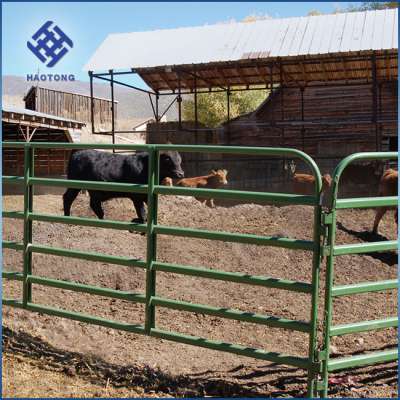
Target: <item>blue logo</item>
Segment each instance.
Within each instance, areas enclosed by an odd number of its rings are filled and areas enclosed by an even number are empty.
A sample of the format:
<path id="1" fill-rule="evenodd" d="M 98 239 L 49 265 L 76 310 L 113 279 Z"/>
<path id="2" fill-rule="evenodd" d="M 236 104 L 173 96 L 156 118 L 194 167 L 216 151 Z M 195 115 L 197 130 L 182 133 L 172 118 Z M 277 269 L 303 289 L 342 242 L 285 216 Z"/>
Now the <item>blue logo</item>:
<path id="1" fill-rule="evenodd" d="M 56 25 L 54 25 L 53 21 L 48 21 L 32 36 L 33 42 L 29 41 L 27 42 L 27 46 L 39 59 L 42 62 L 48 67 L 52 67 L 58 63 L 61 59 L 73 46 L 73 41 Z"/>

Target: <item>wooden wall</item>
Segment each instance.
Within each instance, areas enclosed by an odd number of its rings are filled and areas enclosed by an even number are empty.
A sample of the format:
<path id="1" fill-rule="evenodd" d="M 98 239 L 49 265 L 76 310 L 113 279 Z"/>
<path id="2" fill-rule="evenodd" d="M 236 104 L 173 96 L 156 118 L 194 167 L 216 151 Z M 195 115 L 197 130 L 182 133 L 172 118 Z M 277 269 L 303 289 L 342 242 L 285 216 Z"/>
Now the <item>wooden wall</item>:
<path id="1" fill-rule="evenodd" d="M 91 124 L 91 102 L 89 96 L 70 93 L 38 87 L 33 87 L 26 97 L 25 104 L 26 108 L 36 111 L 61 117 Z M 94 119 L 96 130 L 101 129 L 111 129 L 111 101 L 104 99 L 94 98 Z M 115 119 L 117 119 L 117 103 L 114 103 L 115 111 Z"/>
<path id="2" fill-rule="evenodd" d="M 70 150 L 54 149 L 36 149 L 34 153 L 35 160 L 34 165 L 34 172 L 36 176 L 60 176 L 65 175 L 70 153 Z M 24 166 L 24 153 L 23 149 L 2 148 L 2 161 L 3 175 L 8 175 L 23 176 Z M 44 128 L 38 128 L 35 132 L 32 141 L 69 142 L 68 137 L 63 130 Z M 3 123 L 3 141 L 25 141 L 24 137 L 15 124 Z"/>

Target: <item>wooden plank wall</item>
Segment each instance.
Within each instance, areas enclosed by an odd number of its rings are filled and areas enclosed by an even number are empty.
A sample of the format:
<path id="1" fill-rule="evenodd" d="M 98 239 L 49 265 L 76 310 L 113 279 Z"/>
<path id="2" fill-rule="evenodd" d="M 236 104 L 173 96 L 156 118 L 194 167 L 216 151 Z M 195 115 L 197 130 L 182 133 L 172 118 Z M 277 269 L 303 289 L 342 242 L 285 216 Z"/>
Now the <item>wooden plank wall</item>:
<path id="1" fill-rule="evenodd" d="M 26 99 L 25 104 L 27 109 L 31 109 L 36 111 L 82 122 L 89 124 L 91 123 L 90 106 L 91 108 L 90 97 L 82 95 L 53 90 L 36 86 Z M 94 98 L 94 115 L 96 128 L 110 128 L 111 124 L 111 101 L 104 99 Z M 115 117 L 117 117 L 117 105 L 115 102 Z"/>
<path id="2" fill-rule="evenodd" d="M 36 149 L 34 154 L 35 158 L 34 168 L 36 176 L 61 176 L 66 174 L 66 169 L 70 154 L 70 150 L 54 149 Z M 24 168 L 24 153 L 23 149 L 2 148 L 2 166 L 4 175 L 11 175 L 22 176 Z M 38 129 L 34 135 L 34 141 L 69 142 L 63 131 L 53 131 L 46 129 Z M 16 129 L 11 129 L 3 123 L 3 141 L 23 141 L 22 133 L 18 132 L 18 127 L 14 125 Z"/>

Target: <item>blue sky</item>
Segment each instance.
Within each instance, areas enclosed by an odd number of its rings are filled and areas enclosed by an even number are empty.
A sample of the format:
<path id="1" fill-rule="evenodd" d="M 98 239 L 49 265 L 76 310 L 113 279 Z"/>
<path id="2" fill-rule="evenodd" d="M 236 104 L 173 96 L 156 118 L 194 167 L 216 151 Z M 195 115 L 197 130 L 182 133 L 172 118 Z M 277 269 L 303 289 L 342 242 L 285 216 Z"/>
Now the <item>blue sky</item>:
<path id="1" fill-rule="evenodd" d="M 23 76 L 37 72 L 39 68 L 41 73 L 64 73 L 75 74 L 76 79 L 88 80 L 87 73 L 81 69 L 96 49 L 109 33 L 138 31 L 165 28 L 211 24 L 233 19 L 238 21 L 249 15 L 269 15 L 274 18 L 306 15 L 309 11 L 314 9 L 327 13 L 338 7 L 346 7 L 349 2 L 205 2 L 201 3 L 191 2 L 126 3 L 120 2 L 108 3 L 82 2 L 68 3 L 64 2 L 24 3 L 2 2 L 2 73 Z M 27 40 L 48 20 L 54 21 L 74 42 L 74 48 L 53 68 L 46 68 L 30 51 L 26 45 Z"/>

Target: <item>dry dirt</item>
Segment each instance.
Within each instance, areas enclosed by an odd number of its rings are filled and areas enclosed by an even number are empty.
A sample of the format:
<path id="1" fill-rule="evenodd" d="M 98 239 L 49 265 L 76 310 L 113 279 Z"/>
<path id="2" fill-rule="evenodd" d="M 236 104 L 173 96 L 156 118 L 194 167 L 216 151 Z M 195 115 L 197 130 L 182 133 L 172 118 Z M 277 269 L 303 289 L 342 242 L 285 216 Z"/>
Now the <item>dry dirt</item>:
<path id="1" fill-rule="evenodd" d="M 5 354 L 3 380 L 4 396 L 120 396 L 124 397 L 159 396 L 263 396 L 268 397 L 305 396 L 306 376 L 304 371 L 238 356 L 128 333 L 3 306 L 3 342 Z M 159 236 L 157 260 L 310 282 L 311 276 L 311 256 L 306 252 L 259 246 L 175 237 Z M 160 197 L 159 223 L 164 224 L 236 232 L 278 235 L 306 239 L 311 238 L 312 209 L 307 207 L 280 207 L 246 204 L 209 209 L 192 198 Z M 307 321 L 310 315 L 310 300 L 309 295 L 159 272 L 157 276 L 157 294 L 170 298 Z M 164 329 L 295 355 L 306 356 L 308 344 L 305 334 L 203 315 L 158 308 L 156 315 L 157 326 Z M 132 233 L 41 222 L 34 222 L 34 242 L 58 247 L 145 258 L 147 237 Z M 143 293 L 145 288 L 145 274 L 143 270 L 47 255 L 35 254 L 33 262 L 36 275 Z M 144 305 L 41 286 L 33 285 L 33 302 L 132 323 L 144 323 Z M 397 397 L 397 365 L 392 363 L 338 373 L 334 376 L 350 376 L 352 384 L 330 385 L 330 395 L 341 397 Z M 356 256 L 341 256 L 336 263 L 336 283 L 341 284 L 397 278 L 397 255 L 394 251 Z M 334 304 L 334 324 L 381 318 L 397 314 L 397 298 L 395 290 L 340 298 Z M 380 237 L 369 234 L 374 214 L 373 210 L 341 211 L 338 216 L 338 243 L 356 243 L 397 238 L 392 211 L 381 222 Z M 384 349 L 397 343 L 396 329 L 340 337 L 333 341 L 339 355 Z M 105 204 L 106 218 L 127 221 L 134 217 L 131 201 L 118 199 Z M 34 211 L 62 215 L 61 195 L 41 195 L 34 198 Z M 22 221 L 4 220 L 3 233 L 5 239 L 22 241 Z M 22 271 L 22 255 L 12 250 L 4 250 L 4 270 Z M 80 194 L 72 209 L 73 215 L 92 217 L 88 197 Z M 21 298 L 21 282 L 3 282 L 3 297 Z M 4 210 L 22 210 L 23 196 L 3 196 Z M 325 267 L 323 263 L 321 293 L 323 297 Z M 24 381 L 38 382 L 28 388 Z M 323 314 L 320 302 L 320 320 Z"/>

